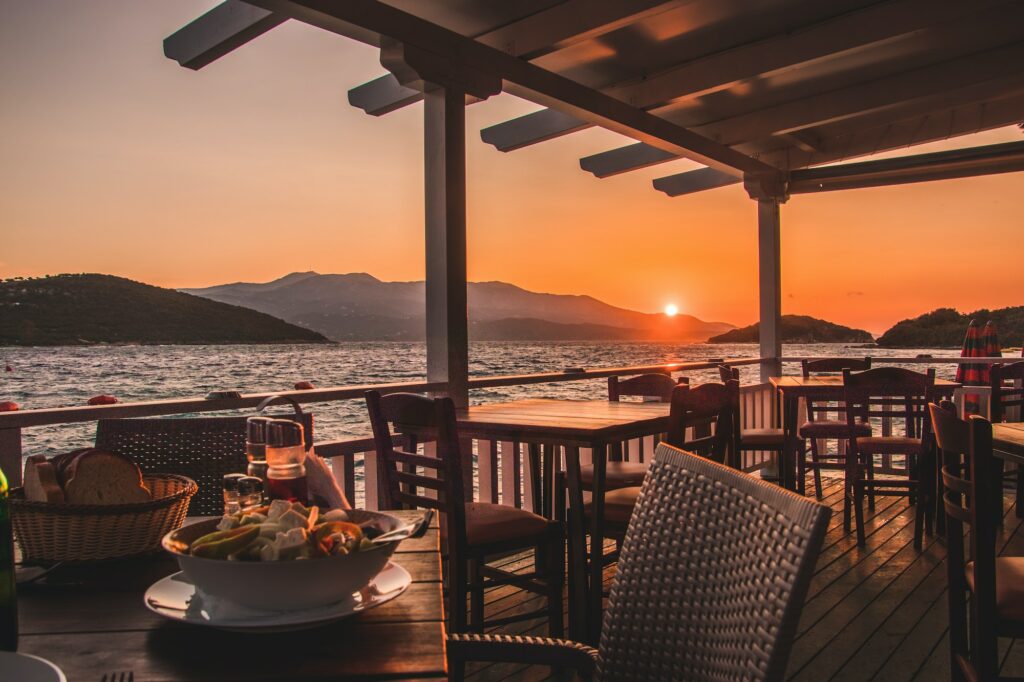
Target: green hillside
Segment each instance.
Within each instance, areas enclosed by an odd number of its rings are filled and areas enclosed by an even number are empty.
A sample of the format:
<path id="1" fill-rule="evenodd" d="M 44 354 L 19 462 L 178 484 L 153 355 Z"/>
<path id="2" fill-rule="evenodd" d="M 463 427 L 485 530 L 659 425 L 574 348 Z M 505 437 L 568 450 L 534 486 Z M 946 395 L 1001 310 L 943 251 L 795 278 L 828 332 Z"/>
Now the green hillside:
<path id="1" fill-rule="evenodd" d="M 69 345 L 107 343 L 174 344 L 293 343 L 327 342 L 322 335 L 263 313 L 113 276 L 96 274 L 66 274 L 37 278 L 0 280 L 0 345 Z"/>
<path id="2" fill-rule="evenodd" d="M 783 315 L 781 321 L 781 340 L 785 343 L 842 343 L 847 342 L 870 343 L 874 340 L 869 332 L 836 324 L 808 316 L 798 315 Z M 759 324 L 755 324 L 749 326 L 732 330 L 709 339 L 710 343 L 747 343 L 759 341 Z"/>
<path id="3" fill-rule="evenodd" d="M 982 325 L 991 320 L 997 325 L 1001 346 L 1006 347 L 1011 346 L 1020 347 L 1024 341 L 1024 305 L 994 310 L 983 309 L 963 314 L 951 308 L 941 308 L 912 319 L 901 321 L 884 333 L 878 340 L 878 345 L 885 347 L 961 347 L 969 324 L 972 318 Z"/>

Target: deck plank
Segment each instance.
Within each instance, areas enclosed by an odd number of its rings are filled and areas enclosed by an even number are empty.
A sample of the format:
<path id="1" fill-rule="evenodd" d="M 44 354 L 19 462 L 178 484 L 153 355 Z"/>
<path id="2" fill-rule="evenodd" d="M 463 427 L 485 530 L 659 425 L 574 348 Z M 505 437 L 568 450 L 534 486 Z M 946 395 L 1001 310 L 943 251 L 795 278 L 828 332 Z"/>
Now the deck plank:
<path id="1" fill-rule="evenodd" d="M 912 547 L 914 511 L 905 498 L 879 498 L 874 512 L 866 511 L 867 546 L 858 548 L 854 537 L 842 529 L 842 482 L 837 476 L 823 476 L 823 502 L 834 510 L 804 608 L 787 675 L 790 680 L 932 680 L 949 678 L 945 543 L 934 536 L 926 536 L 920 553 Z M 509 586 L 488 590 L 486 597 L 488 617 L 498 617 L 531 611 L 543 607 L 544 598 Z M 553 678 L 549 669 L 510 663 L 470 666 L 470 679 L 484 681 L 512 680 L 534 682 Z M 1024 526 L 1014 513 L 1012 492 L 1007 491 L 1004 527 L 999 534 L 1002 554 L 1024 555 Z M 1002 641 L 1003 675 L 1024 675 L 1024 641 Z M 543 620 L 534 620 L 497 628 L 496 632 L 545 636 L 548 628 Z M 508 570 L 528 571 L 533 567 L 531 554 L 508 557 L 497 563 Z M 614 579 L 614 566 L 604 570 L 606 586 Z M 814 489 L 808 478 L 808 493 Z"/>

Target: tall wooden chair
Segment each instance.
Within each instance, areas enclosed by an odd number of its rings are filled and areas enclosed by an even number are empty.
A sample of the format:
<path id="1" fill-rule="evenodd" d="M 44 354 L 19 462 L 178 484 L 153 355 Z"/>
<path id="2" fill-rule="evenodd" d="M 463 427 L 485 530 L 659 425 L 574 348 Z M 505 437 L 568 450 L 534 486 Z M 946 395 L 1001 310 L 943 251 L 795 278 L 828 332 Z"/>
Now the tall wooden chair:
<path id="1" fill-rule="evenodd" d="M 738 391 L 738 382 L 730 381 L 723 384 L 707 383 L 692 387 L 687 384 L 679 384 L 672 391 L 668 431 L 665 442 L 701 455 L 721 464 L 726 463 L 732 437 L 732 418 L 733 394 Z M 598 523 L 602 537 L 617 540 L 617 550 L 591 557 L 590 571 L 603 571 L 604 567 L 618 561 L 621 544 L 641 490 L 641 486 L 634 486 L 606 489 L 602 486 L 592 489 L 592 499 L 584 505 L 584 515 L 588 529 L 593 522 L 593 497 L 601 495 L 602 511 Z M 714 430 L 710 435 L 699 435 L 689 440 L 686 439 L 688 429 L 702 434 L 704 429 Z"/>
<path id="2" fill-rule="evenodd" d="M 399 393 L 382 396 L 378 391 L 368 391 L 366 399 L 379 461 L 382 507 L 390 509 L 423 507 L 442 512 L 448 546 L 449 632 L 463 632 L 469 630 L 480 632 L 486 627 L 547 616 L 551 636 L 561 636 L 563 629 L 564 538 L 561 524 L 525 510 L 511 506 L 467 501 L 467 488 L 463 478 L 464 459 L 457 432 L 454 403 L 448 398 L 433 399 L 419 395 Z M 546 609 L 499 619 L 484 620 L 484 590 L 489 587 L 512 584 L 547 597 Z M 513 574 L 487 565 L 488 559 L 534 548 L 537 566 L 533 573 Z M 417 444 L 428 439 L 436 441 L 436 458 L 417 453 Z M 405 435 L 405 447 L 395 447 L 392 428 Z M 467 597 L 470 602 L 470 617 L 467 622 Z"/>
<path id="3" fill-rule="evenodd" d="M 943 506 L 946 522 L 950 658 L 951 673 L 954 680 L 998 680 L 999 676 L 998 637 L 1024 637 L 1024 557 L 996 557 L 996 505 L 988 504 L 997 470 L 992 452 L 992 428 L 990 422 L 975 414 L 966 421 L 957 418 L 953 404 L 945 400 L 941 406 L 929 405 L 935 440 L 942 459 Z M 964 525 L 969 526 L 968 549 L 965 553 Z"/>
<path id="4" fill-rule="evenodd" d="M 586 679 L 594 677 L 603 682 L 740 679 L 766 681 L 783 679 L 803 604 L 832 512 L 826 507 L 693 454 L 663 444 L 658 447 L 628 531 L 597 650 L 571 641 L 503 635 L 451 635 L 448 650 L 450 680 L 462 681 L 467 661 L 503 661 L 574 668 Z"/>
<path id="5" fill-rule="evenodd" d="M 752 451 L 765 451 L 775 453 L 780 462 L 785 450 L 784 429 L 771 427 L 751 428 L 743 428 L 740 416 L 740 393 L 737 389 L 734 393 L 732 448 L 734 452 L 733 465 L 737 468 L 742 468 L 742 453 Z M 797 465 L 797 491 L 802 495 L 805 491 L 805 472 L 802 466 L 804 444 L 800 441 L 797 445 L 798 454 Z M 739 386 L 739 368 L 719 364 L 719 373 L 723 383 L 733 379 Z"/>
<path id="6" fill-rule="evenodd" d="M 245 472 L 248 464 L 245 453 L 246 416 L 232 417 L 110 419 L 98 420 L 94 447 L 125 455 L 132 459 L 144 473 L 171 473 L 187 476 L 198 484 L 198 492 L 190 502 L 188 512 L 190 516 L 222 515 L 224 510 L 223 479 L 224 474 Z M 272 415 L 278 418 L 301 420 L 308 444 L 312 444 L 313 414 L 305 413 L 301 415 Z"/>
<path id="7" fill-rule="evenodd" d="M 841 454 L 838 443 L 836 454 L 823 453 L 819 451 L 819 440 L 827 440 L 846 441 L 849 435 L 849 428 L 843 405 L 837 401 L 806 399 L 807 420 L 799 427 L 798 434 L 810 446 L 801 451 L 797 470 L 805 470 L 809 468 L 813 471 L 817 499 L 822 499 L 823 493 L 820 471 L 825 470 L 845 470 L 845 454 Z M 871 357 L 861 359 L 851 358 L 832 358 L 802 361 L 802 375 L 805 379 L 813 376 L 825 374 L 841 374 L 844 370 L 863 371 L 871 368 Z M 869 425 L 858 426 L 858 435 L 868 436 L 872 433 Z M 810 453 L 810 461 L 806 460 Z"/>
<path id="8" fill-rule="evenodd" d="M 1024 420 L 1024 360 L 1004 365 L 994 364 L 990 371 L 991 398 L 990 403 L 990 416 L 993 423 Z M 1016 478 L 1016 515 L 1020 518 L 1024 518 L 1024 475 L 1019 467 L 1009 474 Z M 1002 460 L 997 460 L 996 465 L 1001 473 L 1003 465 Z"/>
<path id="9" fill-rule="evenodd" d="M 684 377 L 675 380 L 667 373 L 648 373 L 624 379 L 614 376 L 608 378 L 608 395 L 611 402 L 619 402 L 624 397 L 636 397 L 665 403 L 670 402 L 673 389 L 680 384 L 688 384 L 688 379 Z M 623 444 L 617 443 L 610 447 L 605 472 L 605 489 L 613 489 L 641 485 L 648 466 L 640 452 L 640 462 L 624 461 Z M 592 486 L 594 469 L 592 465 L 582 465 L 581 470 L 581 482 L 586 489 Z"/>
<path id="10" fill-rule="evenodd" d="M 865 495 L 908 496 L 916 502 L 915 511 L 914 546 L 920 550 L 925 523 L 931 524 L 932 515 L 928 512 L 934 493 L 936 476 L 934 451 L 929 440 L 930 421 L 927 417 L 927 404 L 934 399 L 935 370 L 930 368 L 925 375 L 898 367 L 883 367 L 855 373 L 848 369 L 843 370 L 844 396 L 850 446 L 846 459 L 844 525 L 849 532 L 851 505 L 855 514 L 858 545 L 865 544 L 863 501 Z M 906 459 L 907 478 L 873 478 L 868 473 L 873 469 L 875 456 L 903 455 Z M 903 423 L 904 435 L 860 435 L 873 419 L 890 420 Z"/>

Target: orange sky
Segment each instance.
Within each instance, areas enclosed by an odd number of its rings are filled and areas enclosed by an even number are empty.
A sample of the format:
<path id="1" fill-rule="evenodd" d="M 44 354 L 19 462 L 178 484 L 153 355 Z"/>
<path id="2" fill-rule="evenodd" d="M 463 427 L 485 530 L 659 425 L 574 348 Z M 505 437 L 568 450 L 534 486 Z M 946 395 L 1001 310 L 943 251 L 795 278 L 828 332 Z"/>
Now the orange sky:
<path id="1" fill-rule="evenodd" d="M 421 105 L 375 119 L 346 104 L 346 90 L 382 73 L 376 50 L 291 21 L 197 73 L 162 57 L 161 39 L 217 2 L 211 1 L 37 0 L 31 3 L 4 2 L 0 37 L 0 277 L 86 271 L 113 273 L 164 286 L 198 286 L 239 280 L 264 281 L 299 269 L 332 272 L 367 271 L 385 280 L 423 277 Z M 578 157 L 622 144 L 622 137 L 595 129 L 504 155 L 479 141 L 479 128 L 538 108 L 504 94 L 468 109 L 469 277 L 474 280 L 500 279 L 539 291 L 590 294 L 614 304 L 652 312 L 670 302 L 699 317 L 745 324 L 757 319 L 756 206 L 737 186 L 674 199 L 652 190 L 651 179 L 694 166 L 684 160 L 601 181 L 578 169 Z M 899 320 L 942 305 L 966 309 L 1021 304 L 1023 173 L 797 197 L 782 208 L 784 312 L 808 314 L 879 332 Z M 924 150 L 1024 139 L 1016 127 L 920 148 Z"/>

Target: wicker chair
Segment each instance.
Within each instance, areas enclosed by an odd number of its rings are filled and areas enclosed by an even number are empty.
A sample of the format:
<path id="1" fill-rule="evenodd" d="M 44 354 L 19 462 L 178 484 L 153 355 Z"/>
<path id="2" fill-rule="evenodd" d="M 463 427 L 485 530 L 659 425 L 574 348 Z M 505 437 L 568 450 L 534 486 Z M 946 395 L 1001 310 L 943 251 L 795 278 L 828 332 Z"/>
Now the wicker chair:
<path id="1" fill-rule="evenodd" d="M 245 429 L 246 417 L 209 417 L 205 418 L 189 418 L 103 419 L 98 421 L 95 444 L 98 448 L 126 455 L 136 462 L 144 473 L 169 473 L 187 476 L 198 484 L 198 492 L 191 500 L 188 512 L 189 516 L 204 515 L 222 515 L 224 508 L 222 488 L 224 473 L 245 472 L 247 465 L 245 450 Z M 300 415 L 273 415 L 282 418 L 303 420 L 307 443 L 312 443 L 313 418 L 311 413 Z"/>
<path id="2" fill-rule="evenodd" d="M 831 513 L 827 507 L 664 443 L 658 448 L 628 531 L 598 650 L 563 640 L 495 635 L 450 635 L 448 651 L 450 680 L 463 680 L 466 661 L 507 661 L 576 668 L 585 676 L 606 680 L 777 680 L 783 677 L 803 603 Z"/>
<path id="3" fill-rule="evenodd" d="M 965 421 L 957 418 L 954 405 L 945 400 L 941 407 L 930 403 L 929 408 L 936 444 L 942 456 L 943 505 L 946 519 L 950 660 L 952 680 L 997 680 L 999 671 L 999 637 L 1024 638 L 1024 587 L 1018 577 L 1024 570 L 1024 557 L 997 557 L 997 505 L 975 503 L 992 498 L 992 485 L 998 483 L 996 461 L 992 451 L 992 428 L 990 422 L 976 415 Z M 969 549 L 965 552 L 965 525 L 969 527 Z"/>

